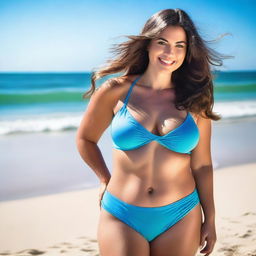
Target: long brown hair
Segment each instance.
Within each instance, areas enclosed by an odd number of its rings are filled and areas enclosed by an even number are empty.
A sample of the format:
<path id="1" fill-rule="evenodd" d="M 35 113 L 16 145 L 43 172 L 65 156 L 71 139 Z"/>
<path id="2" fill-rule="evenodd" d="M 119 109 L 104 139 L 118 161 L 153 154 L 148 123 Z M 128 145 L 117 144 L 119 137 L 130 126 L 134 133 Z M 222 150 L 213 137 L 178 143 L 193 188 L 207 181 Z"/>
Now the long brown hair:
<path id="1" fill-rule="evenodd" d="M 183 28 L 186 34 L 187 40 L 187 47 L 186 56 L 181 66 L 173 72 L 171 78 L 174 85 L 175 93 L 175 107 L 180 110 L 185 109 L 192 112 L 213 120 L 218 120 L 222 117 L 212 112 L 214 103 L 213 90 L 213 80 L 214 76 L 211 72 L 210 65 L 219 66 L 223 65 L 222 59 L 234 57 L 232 56 L 224 56 L 207 46 L 206 44 L 217 40 L 207 41 L 202 39 L 189 15 L 184 10 L 178 9 L 164 9 L 154 14 L 148 19 L 139 35 L 128 35 L 129 40 L 119 44 L 116 44 L 109 50 L 117 56 L 107 60 L 107 65 L 92 72 L 91 77 L 91 88 L 83 94 L 83 98 L 87 98 L 91 96 L 96 89 L 95 84 L 96 80 L 108 75 L 120 72 L 124 72 L 124 76 L 142 74 L 147 68 L 149 61 L 147 47 L 152 39 L 156 38 L 167 26 L 179 26 Z M 117 82 L 113 80 L 114 84 Z"/>

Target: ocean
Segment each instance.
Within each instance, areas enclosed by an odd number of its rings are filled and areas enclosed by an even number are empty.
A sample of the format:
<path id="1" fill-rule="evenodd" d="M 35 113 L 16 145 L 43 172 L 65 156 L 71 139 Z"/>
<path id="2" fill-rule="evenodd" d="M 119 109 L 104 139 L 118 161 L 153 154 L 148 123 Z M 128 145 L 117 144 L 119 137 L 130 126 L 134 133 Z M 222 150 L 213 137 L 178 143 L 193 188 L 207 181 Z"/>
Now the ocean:
<path id="1" fill-rule="evenodd" d="M 91 73 L 87 72 L 82 73 L 0 73 L 0 135 L 11 135 L 15 133 L 23 133 L 61 131 L 76 129 L 79 125 L 82 117 L 88 103 L 88 99 L 83 99 L 82 94 L 90 88 L 90 79 Z M 256 71 L 218 71 L 216 79 L 214 81 L 214 111 L 221 115 L 223 119 L 235 119 L 243 117 L 252 117 L 256 115 Z M 96 82 L 97 87 L 111 76 L 108 76 Z"/>

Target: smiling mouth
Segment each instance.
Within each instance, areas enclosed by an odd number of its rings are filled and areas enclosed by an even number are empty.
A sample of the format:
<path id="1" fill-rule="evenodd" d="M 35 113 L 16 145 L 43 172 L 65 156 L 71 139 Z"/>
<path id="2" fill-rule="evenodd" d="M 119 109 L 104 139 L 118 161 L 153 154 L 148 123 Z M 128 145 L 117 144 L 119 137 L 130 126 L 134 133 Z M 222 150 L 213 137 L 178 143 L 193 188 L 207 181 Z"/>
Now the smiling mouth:
<path id="1" fill-rule="evenodd" d="M 162 59 L 160 57 L 158 58 L 160 62 L 160 63 L 166 66 L 171 66 L 177 61 L 169 61 Z"/>

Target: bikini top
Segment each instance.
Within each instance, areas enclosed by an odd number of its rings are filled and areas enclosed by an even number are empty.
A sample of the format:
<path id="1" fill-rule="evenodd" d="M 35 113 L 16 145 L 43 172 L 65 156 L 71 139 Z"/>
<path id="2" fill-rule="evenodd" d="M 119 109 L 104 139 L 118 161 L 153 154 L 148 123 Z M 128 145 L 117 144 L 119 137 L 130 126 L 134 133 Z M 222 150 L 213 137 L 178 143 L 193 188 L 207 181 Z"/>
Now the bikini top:
<path id="1" fill-rule="evenodd" d="M 131 85 L 127 94 L 123 105 L 118 111 L 113 118 L 111 124 L 111 134 L 113 145 L 116 149 L 125 150 L 132 150 L 138 148 L 155 140 L 163 146 L 173 151 L 181 153 L 190 154 L 192 149 L 196 146 L 199 140 L 199 131 L 197 126 L 189 111 L 184 121 L 176 128 L 164 135 L 156 135 L 150 132 L 135 119 L 131 114 L 127 108 L 127 104 L 133 87 L 136 83 L 140 77 L 138 77 Z"/>

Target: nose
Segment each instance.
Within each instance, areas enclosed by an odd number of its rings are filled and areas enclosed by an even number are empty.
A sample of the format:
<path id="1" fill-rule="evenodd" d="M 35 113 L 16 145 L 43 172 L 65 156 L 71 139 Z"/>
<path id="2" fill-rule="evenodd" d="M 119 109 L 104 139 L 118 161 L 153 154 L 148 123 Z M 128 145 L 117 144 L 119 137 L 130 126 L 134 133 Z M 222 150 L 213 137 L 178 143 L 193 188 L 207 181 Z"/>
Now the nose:
<path id="1" fill-rule="evenodd" d="M 172 48 L 170 47 L 172 46 L 167 46 L 169 47 L 165 47 L 165 53 L 168 55 L 173 56 L 174 54 L 174 52 Z"/>

